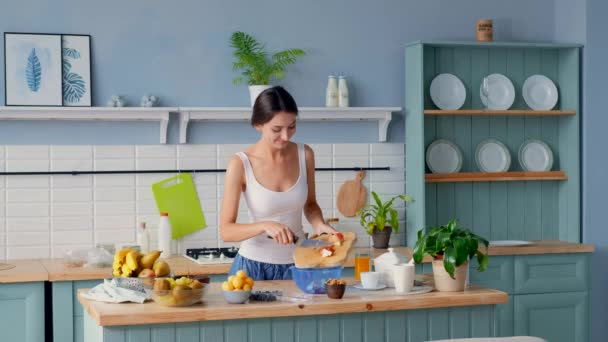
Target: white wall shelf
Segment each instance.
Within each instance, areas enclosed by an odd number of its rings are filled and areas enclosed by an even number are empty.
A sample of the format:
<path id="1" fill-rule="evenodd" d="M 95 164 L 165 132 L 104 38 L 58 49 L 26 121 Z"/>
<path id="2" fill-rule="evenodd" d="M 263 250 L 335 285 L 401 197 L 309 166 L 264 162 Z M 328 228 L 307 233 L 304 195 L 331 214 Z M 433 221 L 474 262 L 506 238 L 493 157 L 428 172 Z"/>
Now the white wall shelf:
<path id="1" fill-rule="evenodd" d="M 180 122 L 179 143 L 186 143 L 188 125 L 190 121 L 198 121 L 247 122 L 251 116 L 251 107 L 245 107 L 27 107 L 0 107 L 0 120 L 31 120 L 42 121 L 47 120 L 70 121 L 151 121 L 160 123 L 160 143 L 164 145 L 167 141 L 167 131 L 169 119 L 169 113 L 177 111 L 180 115 Z M 299 121 L 378 121 L 378 135 L 380 143 L 386 141 L 388 127 L 392 117 L 392 112 L 402 111 L 400 107 L 357 107 L 339 108 L 317 107 L 299 107 Z"/>
<path id="2" fill-rule="evenodd" d="M 167 141 L 167 131 L 169 119 L 169 113 L 178 111 L 178 107 L 0 107 L 0 120 L 33 120 L 42 121 L 47 120 L 70 121 L 128 121 L 132 122 L 141 121 L 151 121 L 160 123 L 160 143 L 164 145 Z"/>
<path id="3" fill-rule="evenodd" d="M 299 107 L 299 121 L 378 121 L 378 136 L 380 142 L 385 142 L 387 137 L 387 130 L 392 117 L 392 112 L 402 111 L 400 107 L 354 107 L 340 108 L 318 107 Z M 187 143 L 187 129 L 190 121 L 220 121 L 224 122 L 237 121 L 249 121 L 251 116 L 251 108 L 247 107 L 180 107 L 180 132 L 179 143 Z"/>

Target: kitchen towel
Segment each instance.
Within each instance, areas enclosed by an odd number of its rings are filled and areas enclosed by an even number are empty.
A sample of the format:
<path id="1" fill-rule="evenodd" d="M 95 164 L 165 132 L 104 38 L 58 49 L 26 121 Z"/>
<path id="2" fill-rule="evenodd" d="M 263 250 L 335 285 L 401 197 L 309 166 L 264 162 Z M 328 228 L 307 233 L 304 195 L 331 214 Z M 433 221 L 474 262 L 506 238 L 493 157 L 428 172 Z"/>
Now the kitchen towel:
<path id="1" fill-rule="evenodd" d="M 172 239 L 176 239 L 204 228 L 206 227 L 206 222 L 204 216 L 192 177 L 189 173 L 181 173 L 173 177 L 163 180 L 152 185 L 152 190 L 160 213 L 167 212 L 172 228 Z"/>
<path id="2" fill-rule="evenodd" d="M 121 278 L 115 278 L 113 279 L 104 279 L 104 283 L 98 285 L 91 289 L 87 292 L 82 294 L 83 297 L 91 300 L 104 302 L 115 303 L 129 302 L 142 303 L 151 297 L 141 287 L 140 291 L 132 289 L 131 286 L 124 286 L 117 280 Z"/>

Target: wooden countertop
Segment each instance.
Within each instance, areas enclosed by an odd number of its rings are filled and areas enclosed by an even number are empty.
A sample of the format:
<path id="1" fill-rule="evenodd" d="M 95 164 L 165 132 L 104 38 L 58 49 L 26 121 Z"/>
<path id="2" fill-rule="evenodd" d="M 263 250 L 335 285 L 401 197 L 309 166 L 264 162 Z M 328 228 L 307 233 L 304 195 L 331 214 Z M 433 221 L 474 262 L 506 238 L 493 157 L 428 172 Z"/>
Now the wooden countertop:
<path id="1" fill-rule="evenodd" d="M 532 241 L 533 245 L 521 246 L 490 246 L 488 252 L 489 256 L 523 255 L 540 254 L 580 253 L 593 253 L 595 248 L 594 245 L 559 241 L 544 240 L 542 241 Z M 395 252 L 401 253 L 411 259 L 413 252 L 413 248 L 400 246 L 401 247 L 394 247 Z M 351 267 L 354 266 L 354 253 L 351 254 L 343 266 Z M 373 249 L 374 258 L 388 251 L 386 250 L 380 249 Z M 422 262 L 431 262 L 432 258 L 429 256 L 425 256 Z"/>
<path id="2" fill-rule="evenodd" d="M 48 272 L 48 281 L 63 281 L 86 280 L 103 279 L 112 277 L 112 268 L 76 267 L 67 267 L 62 259 L 48 259 L 46 260 L 40 260 Z M 199 265 L 181 256 L 174 256 L 163 259 L 167 261 L 175 275 L 225 274 L 229 271 L 230 264 L 207 265 Z"/>
<path id="3" fill-rule="evenodd" d="M 4 262 L 18 266 L 8 270 L 0 270 L 0 283 L 9 283 L 35 281 L 69 281 L 102 279 L 111 277 L 112 269 L 108 268 L 66 267 L 62 259 L 45 259 L 41 260 L 9 260 Z M 529 246 L 509 247 L 500 247 L 490 246 L 489 251 L 490 256 L 509 255 L 549 254 L 566 253 L 594 253 L 594 246 L 590 244 L 585 244 L 556 241 L 535 241 L 535 244 Z M 229 272 L 230 264 L 199 265 L 181 256 L 174 256 L 166 259 L 176 275 L 203 275 L 225 274 Z M 408 247 L 395 247 L 396 251 L 411 258 L 412 249 Z M 351 253 L 344 263 L 344 267 L 354 267 L 354 253 Z M 374 257 L 387 252 L 382 249 L 373 249 Z M 427 256 L 423 262 L 430 262 L 431 258 Z"/>
<path id="4" fill-rule="evenodd" d="M 489 305 L 507 303 L 509 297 L 505 292 L 473 286 L 462 292 L 432 292 L 424 294 L 407 296 L 393 294 L 392 290 L 362 291 L 349 287 L 341 300 L 330 299 L 325 295 L 307 295 L 300 291 L 291 280 L 279 281 L 257 281 L 253 290 L 281 290 L 285 296 L 301 296 L 296 302 L 277 301 L 273 302 L 249 302 L 245 304 L 230 304 L 226 303 L 221 292 L 220 283 L 211 283 L 202 303 L 187 307 L 164 307 L 153 302 L 148 302 L 144 304 L 128 303 L 119 304 L 105 303 L 88 300 L 80 296 L 86 289 L 78 291 L 78 299 L 88 313 L 101 326 L 136 325 L 219 320 L 315 315 L 421 309 L 464 306 Z"/>
<path id="5" fill-rule="evenodd" d="M 14 265 L 14 268 L 3 270 L 0 271 L 0 283 L 8 283 L 31 282 L 48 281 L 48 273 L 47 271 L 39 260 L 10 260 L 1 263 L 4 264 Z"/>

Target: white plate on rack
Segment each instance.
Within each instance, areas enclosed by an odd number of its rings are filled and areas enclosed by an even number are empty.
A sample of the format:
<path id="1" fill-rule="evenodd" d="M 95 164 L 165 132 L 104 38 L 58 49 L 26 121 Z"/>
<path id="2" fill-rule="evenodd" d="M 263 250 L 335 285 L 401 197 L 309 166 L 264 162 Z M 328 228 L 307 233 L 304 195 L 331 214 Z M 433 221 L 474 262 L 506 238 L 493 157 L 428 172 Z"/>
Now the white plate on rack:
<path id="1" fill-rule="evenodd" d="M 513 240 L 497 240 L 495 241 L 491 241 L 489 242 L 490 246 L 524 246 L 533 245 L 534 243 L 529 241 Z"/>
<path id="2" fill-rule="evenodd" d="M 508 148 L 500 141 L 493 139 L 489 139 L 483 141 L 477 145 L 475 156 L 477 165 L 480 171 L 485 172 L 504 172 L 508 171 L 511 163 L 511 157 Z"/>
<path id="3" fill-rule="evenodd" d="M 426 161 L 429 168 L 433 173 L 452 173 L 459 172 L 462 166 L 463 157 L 461 152 L 455 144 L 447 140 L 441 139 L 435 141 L 430 144 L 426 151 Z"/>
<path id="4" fill-rule="evenodd" d="M 436 76 L 432 81 L 430 87 L 430 95 L 433 102 L 437 107 L 443 110 L 455 110 L 461 108 L 465 101 L 466 97 L 466 90 L 462 81 L 452 74 L 444 73 Z"/>
<path id="5" fill-rule="evenodd" d="M 521 146 L 518 153 L 519 163 L 525 171 L 550 171 L 553 165 L 553 153 L 547 144 L 539 140 L 533 139 L 524 142 Z"/>
<path id="6" fill-rule="evenodd" d="M 496 73 L 486 76 L 487 88 L 487 93 L 485 95 L 483 79 L 480 88 L 480 97 L 482 102 L 487 109 L 494 110 L 508 110 L 512 105 L 515 98 L 515 90 L 511 81 L 506 76 Z"/>
<path id="7" fill-rule="evenodd" d="M 360 290 L 372 291 L 379 290 L 386 288 L 387 286 L 383 284 L 379 284 L 374 288 L 365 288 L 361 285 L 363 284 L 356 284 L 352 286 Z"/>
<path id="8" fill-rule="evenodd" d="M 527 105 L 534 110 L 550 110 L 554 108 L 558 100 L 558 91 L 555 85 L 548 77 L 541 75 L 534 75 L 527 78 L 523 84 L 522 95 Z"/>

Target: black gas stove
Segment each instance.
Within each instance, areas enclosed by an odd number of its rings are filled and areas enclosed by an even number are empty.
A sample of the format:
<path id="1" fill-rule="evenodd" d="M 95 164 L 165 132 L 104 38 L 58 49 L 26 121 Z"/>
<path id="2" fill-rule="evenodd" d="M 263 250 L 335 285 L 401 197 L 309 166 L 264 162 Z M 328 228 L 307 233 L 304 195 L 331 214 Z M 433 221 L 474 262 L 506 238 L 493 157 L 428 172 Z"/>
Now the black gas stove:
<path id="1" fill-rule="evenodd" d="M 222 248 L 198 248 L 186 249 L 186 257 L 198 263 L 202 264 L 206 264 L 213 263 L 211 264 L 222 263 L 231 263 L 233 259 L 238 252 L 238 248 L 234 247 L 224 247 Z"/>

